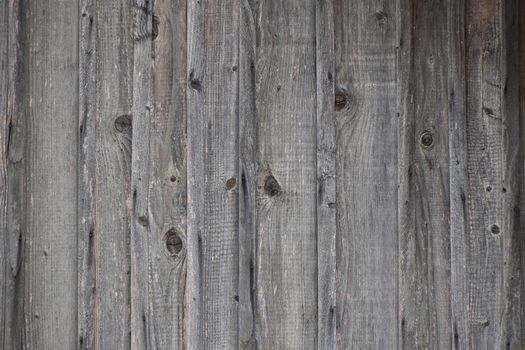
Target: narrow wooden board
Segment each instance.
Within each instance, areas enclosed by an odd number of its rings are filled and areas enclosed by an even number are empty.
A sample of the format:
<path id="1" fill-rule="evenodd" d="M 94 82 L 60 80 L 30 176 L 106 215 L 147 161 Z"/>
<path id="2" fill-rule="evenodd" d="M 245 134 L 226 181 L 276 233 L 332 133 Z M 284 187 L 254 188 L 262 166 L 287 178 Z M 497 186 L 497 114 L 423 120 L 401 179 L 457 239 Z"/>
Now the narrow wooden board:
<path id="1" fill-rule="evenodd" d="M 95 5 L 94 22 L 95 29 L 96 89 L 94 132 L 94 143 L 89 145 L 89 152 L 94 153 L 95 171 L 90 180 L 94 185 L 93 230 L 92 256 L 94 267 L 94 281 L 84 282 L 94 287 L 93 314 L 93 347 L 99 349 L 129 349 L 131 340 L 130 311 L 130 222 L 132 201 L 131 196 L 131 153 L 132 115 L 131 116 L 133 72 L 132 59 L 132 29 L 133 11 L 131 1 L 120 1 L 109 2 L 97 1 Z"/>
<path id="2" fill-rule="evenodd" d="M 238 141 L 239 135 L 238 108 L 238 88 L 239 2 L 235 0 L 224 2 L 188 1 L 188 88 L 187 92 L 188 114 L 188 229 L 187 236 L 188 246 L 187 313 L 188 331 L 186 344 L 188 348 L 238 348 L 239 254 L 239 209 L 238 205 L 239 171 Z"/>
<path id="3" fill-rule="evenodd" d="M 338 347 L 345 348 L 395 349 L 398 345 L 397 285 L 398 267 L 398 222 L 397 218 L 398 168 L 398 121 L 396 101 L 396 69 L 397 25 L 397 2 L 389 1 L 368 2 L 336 0 L 334 4 L 335 36 L 337 145 L 336 192 L 337 214 L 337 308 Z"/>
<path id="4" fill-rule="evenodd" d="M 316 201 L 317 184 L 316 113 L 316 36 L 315 1 L 292 1 L 284 2 L 264 1 L 258 3 L 256 9 L 256 52 L 255 73 L 256 77 L 255 96 L 257 127 L 257 228 L 255 242 L 254 280 L 255 296 L 254 305 L 257 346 L 262 349 L 317 349 L 318 318 L 317 311 L 317 268 Z"/>
<path id="5" fill-rule="evenodd" d="M 399 167 L 398 213 L 399 227 L 399 330 L 400 334 L 399 347 L 408 349 L 423 348 L 448 349 L 452 346 L 450 283 L 450 246 L 449 143 L 449 114 L 448 55 L 447 51 L 449 36 L 448 27 L 442 25 L 448 21 L 448 17 L 458 15 L 450 11 L 445 3 L 401 0 L 397 18 L 399 25 L 398 70 L 399 145 L 398 157 Z"/>
<path id="6" fill-rule="evenodd" d="M 29 87 L 27 143 L 26 204 L 25 208 L 27 220 L 24 261 L 25 277 L 25 300 L 23 309 L 25 322 L 24 337 L 22 348 L 42 348 L 46 349 L 75 348 L 77 344 L 77 204 L 77 179 L 76 174 L 78 163 L 77 151 L 78 139 L 78 8 L 77 4 L 55 0 L 45 2 L 30 1 L 27 9 L 29 46 L 28 58 L 29 76 Z"/>

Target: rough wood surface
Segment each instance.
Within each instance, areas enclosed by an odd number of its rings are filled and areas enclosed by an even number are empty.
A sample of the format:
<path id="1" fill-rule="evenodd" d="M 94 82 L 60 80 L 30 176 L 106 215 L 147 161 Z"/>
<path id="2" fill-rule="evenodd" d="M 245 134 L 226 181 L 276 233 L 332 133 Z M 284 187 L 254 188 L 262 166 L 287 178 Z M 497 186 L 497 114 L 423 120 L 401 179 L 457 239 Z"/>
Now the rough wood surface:
<path id="1" fill-rule="evenodd" d="M 167 0 L 67 1 L 5 0 L 0 5 L 0 349 L 14 349 L 525 349 L 525 122 L 525 2 L 517 0 L 287 0 Z"/>
<path id="2" fill-rule="evenodd" d="M 399 300 L 398 311 L 399 317 L 400 347 L 410 349 L 420 348 L 449 349 L 452 345 L 450 283 L 449 179 L 448 74 L 448 30 L 442 23 L 447 23 L 449 15 L 455 17 L 456 13 L 450 11 L 444 2 L 433 2 L 401 0 L 397 15 L 399 24 L 398 45 L 398 85 L 399 135 L 398 168 L 399 188 L 398 192 L 399 248 Z"/>
<path id="3" fill-rule="evenodd" d="M 396 105 L 396 53 L 397 39 L 396 2 L 382 1 L 371 6 L 368 2 L 356 0 L 350 1 L 336 0 L 334 8 L 335 18 L 335 43 L 337 131 L 336 187 L 337 219 L 337 309 L 338 345 L 343 348 L 390 349 L 397 348 L 398 305 L 397 284 L 398 267 L 397 178 L 398 139 L 397 130 L 399 121 Z"/>
<path id="4" fill-rule="evenodd" d="M 76 3 L 68 4 L 58 0 L 44 2 L 32 1 L 25 10 L 29 18 L 27 27 L 29 38 L 28 66 L 30 70 L 28 77 L 29 84 L 28 119 L 25 137 L 26 146 L 27 167 L 25 187 L 26 191 L 25 213 L 27 221 L 23 262 L 25 271 L 24 304 L 23 310 L 25 323 L 23 348 L 37 348 L 52 349 L 77 347 L 77 234 L 77 179 L 75 175 L 77 170 L 78 84 L 78 9 Z"/>

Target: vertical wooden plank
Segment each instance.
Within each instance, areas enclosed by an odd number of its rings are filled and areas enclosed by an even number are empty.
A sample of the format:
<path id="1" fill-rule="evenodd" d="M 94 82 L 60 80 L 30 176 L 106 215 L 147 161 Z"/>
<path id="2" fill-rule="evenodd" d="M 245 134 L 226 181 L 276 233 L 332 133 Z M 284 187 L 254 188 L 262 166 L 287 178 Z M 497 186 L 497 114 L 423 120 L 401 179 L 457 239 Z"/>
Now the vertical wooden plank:
<path id="1" fill-rule="evenodd" d="M 516 19 L 512 14 L 517 6 L 514 1 L 497 1 L 485 0 L 481 2 L 465 1 L 465 104 L 466 118 L 457 117 L 458 129 L 465 129 L 464 137 L 457 131 L 458 141 L 464 143 L 465 164 L 460 182 L 464 182 L 465 194 L 460 194 L 463 204 L 462 218 L 452 217 L 464 223 L 464 242 L 458 237 L 453 237 L 453 241 L 460 241 L 457 246 L 453 245 L 453 281 L 466 280 L 454 287 L 453 319 L 456 348 L 464 347 L 485 349 L 519 347 L 523 344 L 521 321 L 515 314 L 515 310 L 522 308 L 520 298 L 516 298 L 521 266 L 517 245 L 521 242 L 523 235 L 518 205 L 519 187 L 522 183 L 522 151 L 519 146 L 521 121 L 518 111 L 518 88 L 516 68 L 517 52 L 508 45 L 515 40 L 517 27 L 513 23 Z M 462 230 L 453 231 L 454 236 Z"/>
<path id="2" fill-rule="evenodd" d="M 30 22 L 29 85 L 30 90 L 28 127 L 27 220 L 27 254 L 24 259 L 26 274 L 26 295 L 24 309 L 26 326 L 24 348 L 75 348 L 77 343 L 77 204 L 77 179 L 75 175 L 78 163 L 77 155 L 78 135 L 78 6 L 77 2 L 50 1 L 31 1 L 29 11 Z"/>
<path id="3" fill-rule="evenodd" d="M 187 348 L 238 348 L 238 276 L 239 272 L 238 249 L 238 151 L 238 43 L 239 1 L 208 2 L 192 1 L 188 4 L 188 138 L 188 240 Z"/>
<path id="4" fill-rule="evenodd" d="M 239 349 L 257 349 L 257 343 L 255 331 L 254 312 L 255 293 L 254 284 L 254 248 L 256 228 L 256 196 L 257 170 L 256 157 L 257 145 L 255 100 L 256 86 L 255 66 L 256 54 L 255 0 L 241 0 L 240 4 L 239 37 L 239 160 L 239 232 Z"/>
<path id="5" fill-rule="evenodd" d="M 337 151 L 337 178 L 336 182 L 337 222 L 337 303 L 338 345 L 342 348 L 363 348 L 392 349 L 397 347 L 397 280 L 398 248 L 397 191 L 397 139 L 398 119 L 396 115 L 396 53 L 397 39 L 396 2 L 388 1 L 369 2 L 336 0 L 334 6 L 335 19 Z"/>
<path id="6" fill-rule="evenodd" d="M 440 349 L 451 348 L 452 332 L 450 324 L 450 269 L 449 192 L 448 61 L 447 48 L 449 37 L 448 27 L 443 25 L 447 20 L 448 12 L 447 3 L 442 1 L 421 1 L 401 0 L 397 17 L 400 24 L 399 45 L 398 99 L 400 116 L 399 135 L 399 189 L 398 193 L 399 237 L 399 327 L 401 348 L 429 348 Z"/>
<path id="7" fill-rule="evenodd" d="M 93 243 L 95 271 L 94 278 L 94 342 L 93 349 L 130 349 L 130 219 L 132 199 L 130 186 L 131 178 L 131 135 L 132 117 L 131 113 L 132 91 L 132 4 L 128 1 L 97 1 L 95 5 L 95 22 L 96 40 L 95 44 L 96 66 L 96 91 L 95 142 L 89 152 L 95 152 L 95 175 L 91 180 L 94 184 L 94 226 Z"/>
<path id="8" fill-rule="evenodd" d="M 133 46 L 133 92 L 132 115 L 133 119 L 132 146 L 131 180 L 132 194 L 131 242 L 131 349 L 138 349 L 157 348 L 161 345 L 157 343 L 157 334 L 152 323 L 152 311 L 149 307 L 154 301 L 149 298 L 150 291 L 154 292 L 154 286 L 148 282 L 155 281 L 155 277 L 148 274 L 156 265 L 150 266 L 150 244 L 156 244 L 155 240 L 150 241 L 149 222 L 149 200 L 150 178 L 149 169 L 155 164 L 150 151 L 150 122 L 153 109 L 151 68 L 152 64 L 152 3 L 148 1 L 133 0 L 133 26 L 132 30 Z"/>
<path id="9" fill-rule="evenodd" d="M 256 87 L 258 187 L 257 192 L 257 234 L 255 248 L 255 309 L 257 346 L 262 349 L 317 349 L 317 286 L 316 181 L 316 55 L 315 51 L 316 41 L 315 0 L 284 2 L 260 1 L 257 8 L 257 36 Z"/>
<path id="10" fill-rule="evenodd" d="M 500 294 L 503 299 L 503 312 L 500 333 L 499 348 L 516 349 L 525 348 L 525 331 L 524 316 L 525 304 L 522 293 L 525 285 L 522 274 L 525 267 L 522 260 L 523 244 L 525 240 L 525 230 L 523 218 L 525 213 L 522 195 L 524 188 L 524 144 L 523 117 L 520 110 L 520 66 L 524 60 L 520 58 L 520 42 L 519 22 L 524 12 L 519 12 L 521 0 L 505 0 L 502 4 L 502 39 L 503 43 L 502 52 L 503 57 L 502 67 L 504 78 L 504 85 L 500 91 L 503 100 L 502 111 L 502 122 L 503 126 L 502 145 L 503 178 L 501 190 L 503 194 L 503 211 L 502 230 L 504 242 L 503 247 L 503 283 Z"/>
<path id="11" fill-rule="evenodd" d="M 465 30 L 465 0 L 449 1 L 447 5 L 449 14 L 447 25 L 449 36 L 447 55 L 448 53 L 449 122 L 450 212 L 451 295 L 452 317 L 451 323 L 453 334 L 453 349 L 468 349 L 470 342 L 468 335 L 468 315 L 463 308 L 468 301 L 467 259 L 466 253 L 467 249 L 467 209 L 466 205 L 467 181 L 467 172 L 466 121 L 467 116 L 466 103 Z"/>
<path id="12" fill-rule="evenodd" d="M 135 7 L 134 49 L 133 148 L 132 180 L 133 194 L 132 266 L 132 349 L 183 349 L 183 333 L 184 301 L 186 270 L 185 260 L 186 224 L 186 117 L 185 113 L 186 69 L 186 19 L 185 2 L 181 2 L 161 1 L 137 3 Z"/>
<path id="13" fill-rule="evenodd" d="M 78 168 L 78 341 L 77 348 L 83 350 L 94 349 L 95 325 L 96 267 L 95 215 L 96 155 L 96 132 L 95 128 L 96 118 L 96 85 L 97 79 L 96 56 L 95 0 L 80 0 L 79 5 L 79 121 L 78 133 L 79 137 L 78 154 L 79 159 Z"/>
<path id="14" fill-rule="evenodd" d="M 11 1 L 2 3 L 1 15 L 0 72 L 0 123 L 1 127 L 0 132 L 0 190 L 0 233 L 1 264 L 0 271 L 0 304 L 2 308 L 0 319 L 0 347 L 7 349 L 20 347 L 23 342 L 24 316 L 23 312 L 25 275 L 23 265 L 23 257 L 25 252 L 26 226 L 26 183 L 25 179 L 27 159 L 26 146 L 28 91 L 28 79 L 27 62 L 28 58 L 27 23 L 28 2 L 24 1 Z"/>
<path id="15" fill-rule="evenodd" d="M 336 349 L 336 290 L 335 286 L 336 266 L 336 199 L 336 128 L 334 104 L 335 100 L 334 81 L 334 45 L 333 0 L 316 0 L 316 86 L 317 102 L 316 111 L 317 117 L 316 124 L 317 140 L 317 226 L 318 320 L 318 349 Z"/>

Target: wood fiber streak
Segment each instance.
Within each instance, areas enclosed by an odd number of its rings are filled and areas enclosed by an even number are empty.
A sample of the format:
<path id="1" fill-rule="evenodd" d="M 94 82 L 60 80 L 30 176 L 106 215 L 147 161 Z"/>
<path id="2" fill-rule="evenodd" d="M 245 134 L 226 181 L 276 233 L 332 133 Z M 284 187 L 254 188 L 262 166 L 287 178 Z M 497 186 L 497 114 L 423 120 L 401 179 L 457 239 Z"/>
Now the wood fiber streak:
<path id="1" fill-rule="evenodd" d="M 397 288 L 398 262 L 397 177 L 398 164 L 397 137 L 398 121 L 396 106 L 396 54 L 397 38 L 396 1 L 377 1 L 373 2 L 336 0 L 334 6 L 335 30 L 335 66 L 337 137 L 336 177 L 337 229 L 337 346 L 342 349 L 393 349 L 397 347 Z"/>
<path id="2" fill-rule="evenodd" d="M 189 151 L 188 156 L 188 277 L 187 282 L 188 298 L 192 299 L 188 306 L 188 348 L 238 348 L 239 268 L 239 229 L 238 184 L 239 164 L 238 85 L 239 1 L 211 2 L 190 1 L 188 5 L 188 122 Z"/>
<path id="3" fill-rule="evenodd" d="M 449 179 L 448 102 L 448 28 L 442 24 L 447 22 L 449 13 L 447 3 L 442 1 L 421 1 L 401 0 L 397 18 L 400 23 L 398 68 L 398 99 L 400 115 L 399 136 L 399 185 L 398 198 L 399 232 L 399 317 L 400 347 L 409 349 L 418 348 L 446 349 L 452 346 L 450 283 Z"/>
<path id="4" fill-rule="evenodd" d="M 255 332 L 258 349 L 317 349 L 317 294 L 316 179 L 316 57 L 315 50 L 316 40 L 315 1 L 294 1 L 283 2 L 260 1 L 256 9 L 256 29 L 255 96 L 257 127 L 257 225 L 254 268 L 255 294 L 254 298 Z"/>
<path id="5" fill-rule="evenodd" d="M 50 349 L 75 348 L 77 335 L 77 237 L 75 233 L 77 226 L 77 180 L 75 175 L 77 170 L 78 120 L 78 12 L 77 3 L 66 3 L 56 0 L 43 2 L 31 0 L 26 10 L 29 17 L 28 32 L 29 39 L 28 66 L 30 70 L 29 78 L 28 125 L 27 134 L 26 213 L 27 221 L 23 263 L 25 278 L 24 306 L 23 310 L 25 322 L 24 337 L 21 347 L 30 349 L 37 348 Z"/>
<path id="6" fill-rule="evenodd" d="M 94 281 L 90 281 L 94 287 L 93 316 L 93 349 L 129 349 L 131 340 L 130 311 L 130 220 L 132 202 L 131 193 L 131 138 L 133 117 L 131 113 L 132 98 L 133 70 L 133 9 L 131 1 L 95 1 L 95 19 L 96 93 L 94 133 L 94 142 L 89 151 L 95 153 L 95 172 L 91 180 L 94 184 L 94 211 L 93 254 L 92 261 L 95 266 Z"/>

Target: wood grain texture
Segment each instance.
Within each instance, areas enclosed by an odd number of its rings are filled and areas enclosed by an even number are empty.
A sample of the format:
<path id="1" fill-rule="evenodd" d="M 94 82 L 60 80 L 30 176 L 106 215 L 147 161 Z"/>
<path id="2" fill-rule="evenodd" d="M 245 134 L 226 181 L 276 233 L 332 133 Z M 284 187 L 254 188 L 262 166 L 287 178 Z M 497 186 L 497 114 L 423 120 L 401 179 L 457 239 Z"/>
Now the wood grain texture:
<path id="1" fill-rule="evenodd" d="M 26 177 L 27 203 L 25 208 L 27 217 L 24 263 L 26 292 L 23 312 L 25 321 L 23 348 L 42 348 L 46 349 L 73 348 L 77 345 L 77 237 L 75 233 L 77 226 L 77 180 L 76 176 L 78 135 L 78 9 L 77 4 L 55 0 L 45 2 L 31 1 L 28 8 L 29 22 L 29 87 L 27 145 L 28 166 Z"/>
<path id="2" fill-rule="evenodd" d="M 238 348 L 239 250 L 238 165 L 238 137 L 239 133 L 238 114 L 238 89 L 239 1 L 215 2 L 190 1 L 188 8 L 188 33 L 189 37 L 188 52 L 188 138 L 189 142 L 188 163 L 188 277 L 187 281 L 188 295 L 191 300 L 188 309 L 188 348 Z"/>
<path id="3" fill-rule="evenodd" d="M 186 80 L 186 44 L 185 31 L 186 15 L 184 2 L 156 1 L 153 9 L 146 7 L 152 3 L 136 4 L 134 57 L 133 146 L 132 186 L 134 195 L 132 241 L 132 330 L 132 349 L 183 349 L 183 326 L 186 267 L 185 263 L 186 211 L 186 116 L 185 102 Z"/>
<path id="4" fill-rule="evenodd" d="M 94 130 L 95 134 L 94 141 L 89 151 L 95 153 L 95 174 L 90 180 L 94 183 L 94 204 L 93 262 L 95 266 L 94 281 L 90 281 L 95 291 L 93 306 L 93 349 L 130 349 L 130 218 L 132 202 L 131 195 L 131 151 L 132 117 L 131 113 L 133 73 L 132 57 L 133 30 L 133 13 L 132 4 L 128 1 L 116 1 L 112 2 L 96 1 L 94 21 L 95 29 L 96 81 L 96 106 Z"/>
<path id="5" fill-rule="evenodd" d="M 517 0 L 287 0 L 167 0 L 67 1 L 7 0 L 0 4 L 0 348 L 6 349 L 525 349 L 525 65 L 525 2 Z"/>
<path id="6" fill-rule="evenodd" d="M 257 226 L 254 269 L 255 297 L 255 330 L 258 349 L 313 349 L 317 347 L 317 277 L 316 194 L 317 190 L 316 143 L 316 60 L 315 49 L 316 41 L 315 0 L 282 2 L 261 1 L 256 8 L 256 53 L 255 72 L 256 76 L 255 97 L 257 125 Z"/>
<path id="7" fill-rule="evenodd" d="M 398 88 L 399 118 L 399 183 L 398 198 L 399 242 L 399 317 L 400 347 L 409 349 L 422 348 L 444 349 L 452 347 L 450 283 L 449 176 L 448 75 L 448 27 L 441 25 L 448 22 L 448 15 L 456 17 L 456 13 L 449 13 L 447 3 L 438 1 L 428 2 L 401 0 L 397 15 L 399 23 Z"/>
<path id="8" fill-rule="evenodd" d="M 465 223 L 464 262 L 466 267 L 459 272 L 465 273 L 460 278 L 465 280 L 465 290 L 459 293 L 463 298 L 454 311 L 456 317 L 462 318 L 464 323 L 458 330 L 456 342 L 465 344 L 466 348 L 502 348 L 507 346 L 507 325 L 505 321 L 506 296 L 509 286 L 507 269 L 514 264 L 508 264 L 509 248 L 513 230 L 505 213 L 509 197 L 513 192 L 512 176 L 508 176 L 509 166 L 513 167 L 515 163 L 507 164 L 507 160 L 514 157 L 514 152 L 519 152 L 518 146 L 508 150 L 505 146 L 507 137 L 515 137 L 505 131 L 516 127 L 506 123 L 516 117 L 506 111 L 505 102 L 514 92 L 510 96 L 505 93 L 508 82 L 506 74 L 505 6 L 500 2 L 489 0 L 475 3 L 470 1 L 465 2 L 465 80 L 466 88 L 465 105 L 466 115 L 465 124 L 458 127 L 465 127 L 466 180 L 465 197 Z"/>
<path id="9" fill-rule="evenodd" d="M 255 72 L 256 48 L 256 24 L 255 1 L 251 0 L 240 0 L 239 31 L 239 101 L 238 105 L 239 125 L 239 188 L 239 298 L 239 349 L 257 349 L 257 343 L 254 314 L 255 296 L 254 280 L 255 276 L 254 266 L 255 258 L 256 220 L 257 148 L 257 124 L 255 98 L 256 77 Z"/>
<path id="10" fill-rule="evenodd" d="M 397 216 L 397 160 L 398 156 L 397 137 L 398 121 L 396 106 L 396 53 L 397 39 L 396 2 L 386 1 L 373 2 L 336 0 L 334 4 L 337 123 L 336 193 L 337 213 L 337 335 L 339 348 L 392 349 L 398 347 L 397 324 L 398 225 Z"/>
<path id="11" fill-rule="evenodd" d="M 316 2 L 316 101 L 317 187 L 317 244 L 318 332 L 318 349 L 336 349 L 336 246 L 336 212 L 337 208 L 336 197 L 336 136 L 334 71 L 334 12 L 332 0 L 321 0 Z"/>
<path id="12" fill-rule="evenodd" d="M 95 217 L 96 199 L 95 195 L 96 177 L 96 164 L 97 158 L 95 150 L 96 144 L 96 124 L 97 110 L 96 106 L 97 94 L 96 30 L 95 21 L 96 12 L 94 0 L 81 0 L 79 4 L 79 91 L 78 162 L 78 259 L 78 340 L 77 347 L 82 350 L 93 349 L 95 344 L 95 315 L 94 311 L 97 289 L 96 274 L 96 264 Z"/>
<path id="13" fill-rule="evenodd" d="M 26 62 L 28 58 L 27 17 L 27 2 L 12 1 L 2 3 L 1 13 L 0 76 L 0 123 L 1 127 L 0 174 L 0 206 L 1 210 L 0 219 L 0 246 L 1 252 L 0 265 L 0 304 L 2 308 L 0 319 L 0 347 L 7 349 L 17 348 L 23 344 L 25 279 L 23 263 L 26 234 L 26 217 L 25 213 L 26 197 L 26 188 L 25 177 L 27 160 L 26 147 L 28 87 L 28 71 Z"/>

